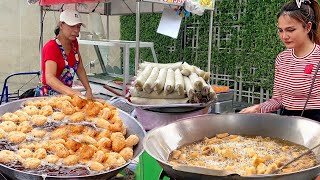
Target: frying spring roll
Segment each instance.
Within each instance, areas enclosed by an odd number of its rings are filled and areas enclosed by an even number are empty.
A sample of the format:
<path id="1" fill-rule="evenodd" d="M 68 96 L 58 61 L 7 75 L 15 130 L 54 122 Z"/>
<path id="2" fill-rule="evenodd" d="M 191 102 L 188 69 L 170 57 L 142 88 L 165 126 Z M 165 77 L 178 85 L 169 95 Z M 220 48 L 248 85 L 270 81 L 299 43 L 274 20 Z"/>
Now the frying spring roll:
<path id="1" fill-rule="evenodd" d="M 152 71 L 150 75 L 143 86 L 143 91 L 148 92 L 146 93 L 151 93 L 153 90 L 154 83 L 156 80 L 159 74 L 159 69 L 158 67 L 154 67 L 152 70 Z"/>
<path id="2" fill-rule="evenodd" d="M 167 74 L 167 68 L 162 68 L 162 70 L 161 68 L 157 79 L 154 83 L 154 92 L 155 90 L 158 94 L 162 92 L 163 91 L 166 80 Z"/>
<path id="3" fill-rule="evenodd" d="M 165 64 L 161 63 L 160 63 L 144 62 L 140 64 L 139 67 L 141 69 L 143 69 L 148 66 L 154 67 L 158 67 L 160 69 L 165 68 L 169 69 L 168 68 L 174 69 L 173 70 L 177 69 L 181 69 L 182 62 L 170 63 Z"/>
<path id="4" fill-rule="evenodd" d="M 135 97 L 131 97 L 130 99 L 132 103 L 137 104 L 147 105 L 162 104 L 184 104 L 188 102 L 188 98 L 178 99 L 153 99 L 147 98 Z"/>
<path id="5" fill-rule="evenodd" d="M 186 93 L 189 99 L 191 100 L 195 93 L 195 92 L 192 85 L 190 80 L 189 77 L 183 76 L 184 80 Z"/>
<path id="6" fill-rule="evenodd" d="M 159 95 L 156 91 L 152 91 L 151 93 L 147 93 L 143 91 L 139 91 L 134 88 L 131 87 L 130 89 L 129 87 L 130 95 L 133 97 L 150 98 L 155 99 L 180 99 L 185 98 L 185 94 L 179 95 L 178 92 L 174 92 L 166 95 L 163 90 Z"/>
<path id="7" fill-rule="evenodd" d="M 164 88 L 164 92 L 165 94 L 169 94 L 173 92 L 175 87 L 175 75 L 174 71 L 170 68 L 169 70 L 168 68 L 166 80 Z"/>
<path id="8" fill-rule="evenodd" d="M 152 67 L 150 66 L 146 66 L 146 68 L 138 74 L 136 79 L 134 83 L 135 88 L 136 87 L 140 87 L 140 89 L 141 89 L 150 75 L 152 71 Z"/>
<path id="9" fill-rule="evenodd" d="M 192 85 L 195 90 L 199 92 L 201 92 L 203 85 L 199 77 L 196 73 L 191 73 L 189 77 Z"/>
<path id="10" fill-rule="evenodd" d="M 184 89 L 184 82 L 183 75 L 182 75 L 180 70 L 178 69 L 176 69 L 175 72 L 175 91 L 178 92 L 179 95 L 185 94 Z"/>

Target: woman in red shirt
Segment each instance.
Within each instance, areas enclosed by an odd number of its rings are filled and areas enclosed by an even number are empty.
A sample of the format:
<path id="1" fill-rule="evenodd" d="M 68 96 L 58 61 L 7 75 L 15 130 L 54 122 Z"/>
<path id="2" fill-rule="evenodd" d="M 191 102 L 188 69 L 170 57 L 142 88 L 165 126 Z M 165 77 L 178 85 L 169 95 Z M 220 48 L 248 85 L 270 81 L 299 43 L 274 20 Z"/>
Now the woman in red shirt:
<path id="1" fill-rule="evenodd" d="M 81 20 L 80 15 L 77 11 L 69 9 L 65 9 L 60 15 L 60 21 L 58 26 L 55 31 L 56 37 L 45 44 L 42 53 L 42 81 L 40 85 L 36 88 L 35 96 L 44 96 L 60 94 L 65 94 L 70 95 L 74 94 L 81 95 L 81 92 L 72 89 L 72 85 L 75 74 L 76 73 L 86 90 L 86 98 L 92 98 L 92 91 L 89 84 L 79 51 L 78 43 L 76 38 L 79 36 L 81 25 L 84 26 L 83 22 Z"/>
<path id="2" fill-rule="evenodd" d="M 320 32 L 319 28 L 320 16 L 320 8 L 318 2 L 315 0 L 308 0 L 298 1 L 294 0 L 284 5 L 278 15 L 278 34 L 287 49 L 279 54 L 276 59 L 275 68 L 275 77 L 273 91 L 273 95 L 271 99 L 263 103 L 243 109 L 240 113 L 264 113 L 276 111 L 282 108 L 281 115 L 288 115 L 301 116 L 320 121 L 320 75 L 317 74 L 317 69 L 320 62 Z"/>

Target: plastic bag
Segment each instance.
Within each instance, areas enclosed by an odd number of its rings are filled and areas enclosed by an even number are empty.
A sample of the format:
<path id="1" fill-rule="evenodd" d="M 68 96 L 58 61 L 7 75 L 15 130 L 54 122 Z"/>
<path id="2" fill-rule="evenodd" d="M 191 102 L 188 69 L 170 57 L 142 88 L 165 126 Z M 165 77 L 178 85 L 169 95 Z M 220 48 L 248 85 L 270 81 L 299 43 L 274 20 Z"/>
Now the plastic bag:
<path id="1" fill-rule="evenodd" d="M 203 6 L 198 2 L 193 0 L 186 0 L 185 3 L 185 9 L 190 12 L 197 15 L 201 16 L 203 15 L 205 10 Z"/>

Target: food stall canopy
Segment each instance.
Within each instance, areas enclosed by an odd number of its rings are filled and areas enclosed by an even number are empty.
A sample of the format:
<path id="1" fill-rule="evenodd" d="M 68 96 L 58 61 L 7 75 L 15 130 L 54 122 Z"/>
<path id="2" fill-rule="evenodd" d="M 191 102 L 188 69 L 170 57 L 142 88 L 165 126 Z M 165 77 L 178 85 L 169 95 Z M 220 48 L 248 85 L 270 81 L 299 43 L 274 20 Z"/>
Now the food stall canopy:
<path id="1" fill-rule="evenodd" d="M 100 2 L 104 3 L 112 1 L 110 0 L 40 0 L 40 5 L 44 6 L 45 5 L 50 5 L 63 4 L 67 4 L 82 3 L 96 3 Z"/>

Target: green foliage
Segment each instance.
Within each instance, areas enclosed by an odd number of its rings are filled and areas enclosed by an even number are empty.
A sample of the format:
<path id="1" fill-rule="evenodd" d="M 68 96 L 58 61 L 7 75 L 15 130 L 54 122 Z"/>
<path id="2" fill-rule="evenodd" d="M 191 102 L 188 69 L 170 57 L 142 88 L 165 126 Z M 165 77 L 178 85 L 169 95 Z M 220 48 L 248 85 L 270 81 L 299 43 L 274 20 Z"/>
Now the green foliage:
<path id="1" fill-rule="evenodd" d="M 212 48 L 212 56 L 211 65 L 226 70 L 228 74 L 233 75 L 237 67 L 240 67 L 245 81 L 260 82 L 263 88 L 268 89 L 272 89 L 274 73 L 274 61 L 276 57 L 284 48 L 277 34 L 276 18 L 277 14 L 281 7 L 287 0 L 245 0 L 231 0 L 225 1 L 216 1 L 217 10 L 214 16 L 214 22 Z M 141 24 L 140 37 L 141 41 L 147 41 L 154 42 L 157 56 L 160 63 L 164 63 L 175 62 L 184 60 L 191 64 L 197 65 L 203 69 L 207 68 L 209 30 L 210 12 L 207 11 L 202 17 L 194 15 L 184 19 L 181 25 L 180 33 L 177 39 L 173 39 L 169 37 L 156 33 L 157 28 L 162 14 L 141 14 Z M 121 16 L 121 39 L 126 40 L 135 40 L 135 16 Z M 199 27 L 199 42 L 196 50 L 192 49 L 189 40 L 185 46 L 182 46 L 182 35 L 183 29 L 187 26 L 195 26 Z M 152 55 L 150 49 L 141 48 L 141 60 L 152 61 Z M 134 52 L 130 52 L 130 57 L 132 69 L 134 65 Z M 187 37 L 193 36 L 191 30 L 186 30 Z M 252 74 L 252 68 L 256 70 Z M 176 47 L 173 49 L 169 50 L 170 47 Z M 197 56 L 197 61 L 194 60 Z"/>

